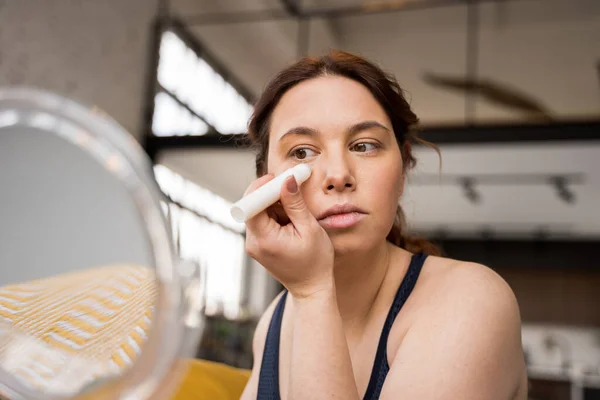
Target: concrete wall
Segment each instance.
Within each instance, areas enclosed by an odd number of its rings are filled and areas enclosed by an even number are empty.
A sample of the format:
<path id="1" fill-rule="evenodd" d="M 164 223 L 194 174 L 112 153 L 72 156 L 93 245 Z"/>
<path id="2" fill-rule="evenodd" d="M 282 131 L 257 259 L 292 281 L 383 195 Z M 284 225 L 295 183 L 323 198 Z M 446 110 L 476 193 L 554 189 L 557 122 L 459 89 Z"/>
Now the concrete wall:
<path id="1" fill-rule="evenodd" d="M 0 86 L 25 85 L 43 88 L 101 108 L 115 119 L 135 136 L 139 136 L 148 60 L 151 23 L 157 9 L 158 0 L 104 0 L 100 1 L 80 0 L 10 0 L 0 2 Z"/>

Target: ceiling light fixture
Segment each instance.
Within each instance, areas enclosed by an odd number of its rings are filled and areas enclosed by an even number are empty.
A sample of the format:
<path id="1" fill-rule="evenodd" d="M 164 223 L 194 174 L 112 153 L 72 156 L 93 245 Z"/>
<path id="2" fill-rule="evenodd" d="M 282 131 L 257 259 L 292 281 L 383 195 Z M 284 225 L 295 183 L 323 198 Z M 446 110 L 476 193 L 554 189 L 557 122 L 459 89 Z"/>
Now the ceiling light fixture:
<path id="1" fill-rule="evenodd" d="M 474 179 L 466 177 L 460 180 L 460 184 L 463 190 L 465 197 L 472 203 L 479 203 L 481 199 L 480 194 L 475 190 L 474 185 Z"/>
<path id="2" fill-rule="evenodd" d="M 567 180 L 563 177 L 558 176 L 550 178 L 550 182 L 552 186 L 554 186 L 556 193 L 561 200 L 568 204 L 573 204 L 575 201 L 575 195 L 567 186 Z"/>

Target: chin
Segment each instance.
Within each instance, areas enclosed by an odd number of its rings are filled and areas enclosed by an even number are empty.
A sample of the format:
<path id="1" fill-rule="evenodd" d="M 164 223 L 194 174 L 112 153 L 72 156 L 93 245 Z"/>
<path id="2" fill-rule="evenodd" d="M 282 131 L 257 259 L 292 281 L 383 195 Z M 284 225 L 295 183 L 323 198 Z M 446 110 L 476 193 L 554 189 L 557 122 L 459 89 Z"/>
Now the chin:
<path id="1" fill-rule="evenodd" d="M 372 249 L 380 240 L 374 240 L 374 236 L 367 237 L 367 235 L 362 234 L 358 234 L 355 232 L 336 232 L 329 235 L 334 248 L 335 256 L 338 257 L 358 253 L 366 252 Z"/>

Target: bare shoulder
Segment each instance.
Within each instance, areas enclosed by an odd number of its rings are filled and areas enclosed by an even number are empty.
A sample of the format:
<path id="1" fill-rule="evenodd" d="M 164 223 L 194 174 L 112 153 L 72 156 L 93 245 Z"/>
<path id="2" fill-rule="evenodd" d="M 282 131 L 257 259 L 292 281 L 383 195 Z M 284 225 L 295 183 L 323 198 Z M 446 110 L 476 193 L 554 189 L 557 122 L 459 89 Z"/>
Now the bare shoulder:
<path id="1" fill-rule="evenodd" d="M 454 328 L 460 330 L 469 337 L 469 346 L 479 345 L 483 347 L 496 346 L 505 346 L 498 351 L 512 350 L 518 363 L 522 355 L 521 338 L 521 320 L 519 306 L 513 291 L 506 281 L 492 269 L 484 265 L 439 257 L 429 257 L 423 272 L 425 295 L 427 299 L 428 316 L 435 318 L 438 323 L 450 329 Z"/>
<path id="2" fill-rule="evenodd" d="M 460 261 L 447 258 L 430 256 L 427 260 L 420 279 L 422 281 L 432 305 L 441 310 L 457 307 L 468 315 L 469 312 L 494 311 L 497 318 L 499 313 L 507 318 L 516 318 L 516 323 L 520 318 L 518 304 L 513 292 L 505 280 L 493 270 L 487 266 L 476 263 Z"/>
<path id="3" fill-rule="evenodd" d="M 510 287 L 503 278 L 487 266 L 445 258 L 430 256 L 426 261 L 413 294 L 412 313 L 414 317 L 395 354 L 392 368 L 395 379 L 388 389 L 390 393 L 396 390 L 408 391 L 420 398 L 446 398 L 452 394 L 472 399 L 521 399 L 526 391 L 526 373 L 521 340 L 521 324 L 518 303 Z M 426 382 L 434 376 L 445 376 L 445 384 L 434 387 L 426 386 Z M 422 359 L 429 360 L 421 371 Z"/>
<path id="4" fill-rule="evenodd" d="M 253 339 L 253 366 L 250 378 L 241 397 L 241 400 L 251 399 L 255 399 L 258 387 L 258 383 L 264 348 L 270 322 L 277 305 L 284 292 L 282 290 L 270 304 L 260 318 L 255 329 Z"/>

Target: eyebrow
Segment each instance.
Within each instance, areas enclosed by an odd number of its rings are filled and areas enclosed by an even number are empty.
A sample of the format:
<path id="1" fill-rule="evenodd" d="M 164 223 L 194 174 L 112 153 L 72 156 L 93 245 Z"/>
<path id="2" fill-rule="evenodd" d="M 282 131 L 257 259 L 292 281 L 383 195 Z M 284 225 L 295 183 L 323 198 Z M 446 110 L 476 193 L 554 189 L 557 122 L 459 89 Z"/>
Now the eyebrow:
<path id="1" fill-rule="evenodd" d="M 386 131 L 391 132 L 389 128 L 382 124 L 376 121 L 372 120 L 368 120 L 352 125 L 347 131 L 349 136 L 353 136 L 363 131 L 371 129 L 376 128 L 382 129 Z M 319 134 L 319 131 L 315 129 L 303 126 L 300 126 L 289 129 L 285 134 L 280 137 L 279 142 L 281 142 L 284 138 L 295 135 L 302 136 L 315 136 Z"/>

